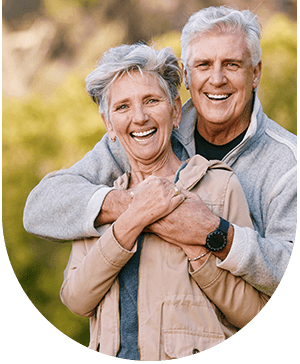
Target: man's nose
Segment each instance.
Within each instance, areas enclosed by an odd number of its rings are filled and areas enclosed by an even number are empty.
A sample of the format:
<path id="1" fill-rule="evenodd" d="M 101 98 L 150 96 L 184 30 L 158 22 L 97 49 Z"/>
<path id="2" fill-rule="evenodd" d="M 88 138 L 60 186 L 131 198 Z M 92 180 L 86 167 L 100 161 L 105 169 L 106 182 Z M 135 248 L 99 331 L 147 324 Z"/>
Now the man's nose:
<path id="1" fill-rule="evenodd" d="M 149 116 L 144 107 L 144 105 L 137 105 L 139 106 L 135 106 L 134 111 L 133 118 L 133 122 L 136 124 L 143 124 L 149 120 Z"/>
<path id="2" fill-rule="evenodd" d="M 218 87 L 226 83 L 227 81 L 227 79 L 222 68 L 223 67 L 214 67 L 211 72 L 212 72 L 210 76 L 210 83 L 215 86 L 219 86 Z"/>

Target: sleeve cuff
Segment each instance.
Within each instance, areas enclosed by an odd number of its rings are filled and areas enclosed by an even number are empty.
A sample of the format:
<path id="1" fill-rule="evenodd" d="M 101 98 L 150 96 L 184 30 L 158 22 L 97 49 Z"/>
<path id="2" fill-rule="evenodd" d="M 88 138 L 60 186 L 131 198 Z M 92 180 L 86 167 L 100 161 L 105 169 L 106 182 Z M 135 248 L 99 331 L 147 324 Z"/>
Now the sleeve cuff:
<path id="1" fill-rule="evenodd" d="M 99 248 L 103 257 L 108 261 L 110 265 L 112 265 L 116 267 L 120 267 L 124 266 L 137 250 L 137 243 L 136 241 L 133 247 L 130 251 L 123 248 L 118 242 L 114 236 L 113 231 L 113 224 L 107 230 L 105 234 L 101 238 L 99 241 L 100 243 Z"/>
<path id="2" fill-rule="evenodd" d="M 207 287 L 217 280 L 220 275 L 222 272 L 221 270 L 217 268 L 216 263 L 216 258 L 211 252 L 209 256 L 209 257 L 203 265 L 196 270 L 190 273 L 193 278 L 202 289 L 206 288 Z"/>
<path id="3" fill-rule="evenodd" d="M 94 226 L 94 222 L 100 211 L 104 200 L 106 196 L 110 191 L 115 190 L 115 188 L 108 187 L 104 186 L 97 190 L 90 199 L 87 206 L 86 210 L 85 219 L 85 223 L 84 230 L 88 237 L 89 236 L 100 236 L 104 234 L 108 227 L 107 225 L 103 225 L 102 227 L 96 229 Z"/>
<path id="4" fill-rule="evenodd" d="M 218 267 L 229 271 L 233 273 L 234 275 L 234 271 L 238 270 L 238 269 L 240 265 L 243 260 L 244 252 L 245 254 L 245 248 L 247 251 L 247 246 L 245 246 L 245 242 L 246 242 L 248 246 L 247 240 L 248 242 L 246 228 L 242 228 L 236 225 L 232 224 L 234 227 L 234 236 L 231 248 L 225 260 L 221 261 L 218 257 L 217 260 L 217 265 Z"/>

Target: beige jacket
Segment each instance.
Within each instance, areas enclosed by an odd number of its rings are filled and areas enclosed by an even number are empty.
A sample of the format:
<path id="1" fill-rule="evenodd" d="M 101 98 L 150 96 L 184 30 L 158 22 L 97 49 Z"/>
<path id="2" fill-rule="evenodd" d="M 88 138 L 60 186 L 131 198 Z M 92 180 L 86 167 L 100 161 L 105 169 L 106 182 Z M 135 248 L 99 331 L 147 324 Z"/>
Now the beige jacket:
<path id="1" fill-rule="evenodd" d="M 259 292 L 240 278 L 216 266 L 216 258 L 211 254 L 206 262 L 198 270 L 191 272 L 186 255 L 181 248 L 163 241 L 153 234 L 146 234 L 142 246 L 139 274 L 138 309 L 139 329 L 138 340 L 141 360 L 161 360 L 184 357 L 209 348 L 223 341 L 245 325 L 258 313 L 268 300 L 268 296 Z M 61 299 L 70 310 L 79 315 L 90 317 L 90 348 L 115 357 L 119 349 L 119 296 L 118 273 L 136 251 L 136 244 L 131 252 L 123 249 L 113 237 L 113 226 L 110 226 L 101 238 L 86 239 L 73 242 L 72 250 L 61 291 Z M 187 166 L 181 171 L 177 186 L 197 193 L 214 213 L 240 226 L 252 227 L 245 198 L 236 176 L 223 162 L 209 161 L 197 155 L 191 158 Z M 129 175 L 125 174 L 116 181 L 119 188 L 127 188 Z"/>

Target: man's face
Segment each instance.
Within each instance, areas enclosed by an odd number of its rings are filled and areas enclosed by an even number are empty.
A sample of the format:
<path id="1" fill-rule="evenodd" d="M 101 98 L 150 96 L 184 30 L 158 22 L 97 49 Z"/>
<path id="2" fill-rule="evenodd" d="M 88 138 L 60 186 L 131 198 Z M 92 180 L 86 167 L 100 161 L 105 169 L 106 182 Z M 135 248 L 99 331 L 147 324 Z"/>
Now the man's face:
<path id="1" fill-rule="evenodd" d="M 253 88 L 257 87 L 259 82 L 261 71 L 261 64 L 255 67 L 252 66 L 250 56 L 246 44 L 245 36 L 241 33 L 218 34 L 214 33 L 210 33 L 200 37 L 190 45 L 190 51 L 189 64 L 190 74 L 190 82 L 189 87 L 193 102 L 198 114 L 198 122 L 203 122 L 206 128 L 217 127 L 236 127 L 240 128 L 241 124 L 247 126 L 250 121 L 252 102 L 252 94 Z M 186 69 L 184 73 L 186 77 Z"/>

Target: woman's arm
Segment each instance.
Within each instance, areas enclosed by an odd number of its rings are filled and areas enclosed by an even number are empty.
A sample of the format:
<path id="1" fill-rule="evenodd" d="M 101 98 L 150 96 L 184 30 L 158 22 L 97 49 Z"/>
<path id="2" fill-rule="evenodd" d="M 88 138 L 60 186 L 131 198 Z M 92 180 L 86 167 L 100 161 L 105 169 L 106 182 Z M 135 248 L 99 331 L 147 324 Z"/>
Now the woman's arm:
<path id="1" fill-rule="evenodd" d="M 60 292 L 60 296 L 63 303 L 73 312 L 81 316 L 92 316 L 96 307 L 110 288 L 122 267 L 126 264 L 136 251 L 136 246 L 130 251 L 123 248 L 116 240 L 113 233 L 113 226 L 111 226 L 101 238 L 89 238 L 73 242 L 70 258 L 66 269 L 64 273 L 64 280 Z"/>
<path id="2" fill-rule="evenodd" d="M 136 251 L 135 243 L 137 238 L 146 226 L 168 214 L 180 204 L 184 199 L 183 195 L 177 193 L 174 188 L 174 184 L 165 179 L 153 177 L 149 177 L 136 188 L 134 196 L 129 207 L 105 233 L 100 239 L 86 239 L 74 242 L 69 263 L 65 271 L 65 276 L 61 291 L 61 298 L 64 304 L 73 312 L 83 316 L 92 316 L 95 309 L 113 283 L 122 267 L 124 266 Z"/>
<path id="3" fill-rule="evenodd" d="M 248 283 L 241 278 L 235 276 L 228 271 L 221 269 L 216 266 L 216 258 L 213 254 L 209 253 L 208 258 L 204 264 L 196 271 L 190 272 L 193 278 L 197 283 L 201 289 L 208 297 L 221 311 L 229 322 L 238 328 L 242 328 L 253 319 L 269 300 L 270 297 L 258 291 Z"/>

